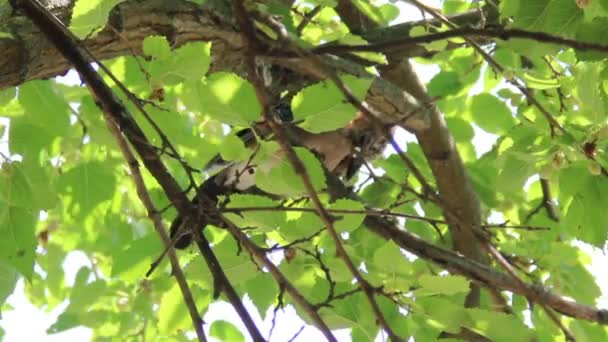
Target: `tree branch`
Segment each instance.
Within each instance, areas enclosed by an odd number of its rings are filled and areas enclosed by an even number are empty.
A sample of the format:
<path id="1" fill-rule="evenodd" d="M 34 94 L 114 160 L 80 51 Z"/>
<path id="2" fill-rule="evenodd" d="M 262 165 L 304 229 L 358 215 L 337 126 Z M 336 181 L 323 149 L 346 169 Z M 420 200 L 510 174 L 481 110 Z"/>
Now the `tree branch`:
<path id="1" fill-rule="evenodd" d="M 270 111 L 271 106 L 270 99 L 263 82 L 257 74 L 255 66 L 255 55 L 260 50 L 257 44 L 257 38 L 254 27 L 242 1 L 233 0 L 234 11 L 242 33 L 247 42 L 247 48 L 246 62 L 249 67 L 249 79 L 253 84 L 265 118 L 274 132 L 275 137 L 294 169 L 297 175 L 301 178 L 307 192 L 312 201 L 316 211 L 323 222 L 329 235 L 336 246 L 336 254 L 344 263 L 349 271 L 363 290 L 379 325 L 384 329 L 392 341 L 402 341 L 403 339 L 392 330 L 374 297 L 374 292 L 372 286 L 361 274 L 347 253 L 329 215 L 322 204 L 303 163 L 297 156 L 287 137 L 285 130 L 274 118 Z"/>

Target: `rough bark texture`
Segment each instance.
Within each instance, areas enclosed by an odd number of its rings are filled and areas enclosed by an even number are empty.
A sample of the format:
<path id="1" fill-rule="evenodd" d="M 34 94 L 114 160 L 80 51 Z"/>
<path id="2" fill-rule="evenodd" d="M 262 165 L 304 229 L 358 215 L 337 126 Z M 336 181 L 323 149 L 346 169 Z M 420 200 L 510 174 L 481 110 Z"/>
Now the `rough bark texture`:
<path id="1" fill-rule="evenodd" d="M 86 47 L 101 60 L 134 53 L 141 54 L 141 46 L 144 38 L 150 35 L 165 35 L 176 48 L 191 41 L 214 41 L 214 65 L 211 70 L 242 68 L 242 60 L 236 52 L 244 46 L 240 35 L 230 22 L 225 21 L 219 11 L 211 7 L 203 9 L 190 2 L 181 0 L 169 1 L 152 0 L 143 2 L 137 1 L 127 1 L 116 6 L 110 14 L 108 25 L 96 35 L 84 41 Z M 0 89 L 18 85 L 28 80 L 43 79 L 65 74 L 70 67 L 67 61 L 50 45 L 30 22 L 19 16 L 13 16 L 10 7 L 0 10 L 0 31 L 12 34 L 12 38 L 0 37 Z M 407 38 L 409 30 L 417 23 L 408 23 L 386 28 L 379 28 L 369 32 L 368 39 L 372 41 L 388 40 L 397 37 Z M 59 1 L 52 12 L 68 26 L 72 3 L 66 1 L 66 7 Z M 453 18 L 459 23 L 474 25 L 481 21 L 478 11 L 472 11 Z M 429 56 L 434 54 L 421 46 L 413 46 L 408 49 L 400 49 L 409 56 Z"/>
<path id="2" fill-rule="evenodd" d="M 429 129 L 417 131 L 416 135 L 434 176 L 445 216 L 448 221 L 455 250 L 476 261 L 487 263 L 487 257 L 481 253 L 474 231 L 481 223 L 480 202 L 468 178 L 462 161 L 456 149 L 454 139 L 449 131 L 442 115 L 436 107 L 432 106 L 429 115 L 430 125 Z M 422 103 L 432 103 L 432 99 L 418 78 L 408 60 L 388 53 L 389 65 L 379 68 L 381 76 L 409 93 Z M 367 37 L 366 32 L 378 26 L 362 15 L 349 1 L 343 0 L 338 2 L 338 11 L 351 30 Z M 466 306 L 477 306 L 479 302 L 479 289 L 474 286 L 467 300 Z"/>

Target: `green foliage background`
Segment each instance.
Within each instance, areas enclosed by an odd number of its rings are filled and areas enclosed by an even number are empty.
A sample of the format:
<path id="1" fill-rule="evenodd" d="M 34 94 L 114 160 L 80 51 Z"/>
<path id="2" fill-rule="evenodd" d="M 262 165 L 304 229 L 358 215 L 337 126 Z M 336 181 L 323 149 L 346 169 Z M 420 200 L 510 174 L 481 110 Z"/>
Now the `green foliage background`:
<path id="1" fill-rule="evenodd" d="M 0 116 L 8 119 L 8 154 L 0 158 L 0 305 L 13 291 L 18 278 L 26 278 L 25 295 L 35 305 L 49 311 L 66 300 L 70 303 L 48 332 L 57 333 L 78 326 L 90 327 L 98 339 L 137 339 L 143 328 L 149 340 L 186 340 L 185 332 L 192 329 L 182 297 L 165 264 L 147 280 L 142 276 L 163 248 L 136 193 L 125 162 L 87 88 L 54 80 L 32 81 L 0 91 Z M 431 43 L 429 49 L 441 49 L 432 58 L 417 60 L 441 70 L 427 85 L 446 119 L 484 209 L 485 218 L 496 212 L 511 224 L 550 227 L 548 231 L 494 229 L 498 246 L 504 254 L 518 256 L 530 282 L 537 282 L 585 304 L 594 305 L 601 292 L 586 268 L 591 259 L 571 242 L 580 241 L 605 249 L 608 226 L 608 181 L 600 168 L 606 167 L 608 70 L 605 55 L 523 40 L 514 39 L 493 44 L 489 52 L 506 70 L 504 74 L 495 73 L 471 47 L 443 51 L 445 44 Z M 103 62 L 136 96 L 146 99 L 162 88 L 164 100 L 144 106 L 190 165 L 200 167 L 218 152 L 233 159 L 247 159 L 247 153 L 232 133 L 258 119 L 260 110 L 252 85 L 233 73 L 208 73 L 211 43 L 199 42 L 172 49 L 164 36 L 149 36 L 142 45 L 146 59 L 124 56 Z M 440 274 L 441 268 L 419 259 L 408 259 L 396 244 L 378 238 L 360 227 L 364 216 L 352 214 L 336 222 L 338 231 L 347 233 L 346 248 L 356 264 L 365 264 L 367 279 L 389 291 L 403 291 L 399 305 L 380 297 L 380 305 L 397 332 L 420 341 L 434 340 L 441 331 L 456 332 L 464 325 L 496 341 L 559 340 L 562 334 L 541 309 L 530 310 L 525 299 L 513 296 L 514 316 L 483 309 L 465 309 L 462 305 L 469 281 L 461 276 Z M 509 26 L 607 44 L 608 1 L 593 1 L 584 9 L 571 0 L 512 0 L 500 2 L 501 17 L 510 19 Z M 343 199 L 330 208 L 363 209 L 363 204 L 396 212 L 441 219 L 440 210 L 434 205 L 402 192 L 401 183 L 419 184 L 395 155 L 390 155 L 373 162 L 382 175 L 359 190 L 363 203 Z M 261 316 L 277 304 L 279 288 L 269 275 L 259 270 L 226 232 L 213 226 L 205 230 L 227 274 L 239 293 L 248 295 Z M 256 227 L 248 233 L 261 245 L 284 244 L 313 235 L 324 226 L 316 215 L 306 212 L 248 212 L 228 215 L 237 225 Z M 340 92 L 329 82 L 309 86 L 294 96 L 294 116 L 310 131 L 323 131 L 343 126 L 357 111 L 342 100 Z M 337 301 L 321 311 L 332 329 L 351 328 L 354 341 L 372 341 L 379 331 L 362 293 Z M 278 266 L 311 302 L 322 302 L 328 294 L 326 275 L 315 257 L 298 251 L 295 258 Z M 361 42 L 337 17 L 331 1 L 301 1 L 299 7 L 303 11 L 317 5 L 323 8 L 301 34 L 302 42 L 313 45 L 323 41 Z M 181 260 L 200 309 L 205 311 L 212 301 L 213 283 L 206 266 L 195 252 L 181 253 Z M 119 1 L 78 1 L 70 28 L 82 38 L 105 23 L 108 11 Z M 320 260 L 330 271 L 338 293 L 352 288 L 351 276 L 335 255 L 335 246 L 325 233 L 318 234 L 307 246 L 321 251 Z M 546 119 L 518 91 L 502 82 L 505 77 L 522 79 L 538 101 L 563 125 L 567 134 L 551 134 Z M 302 193 L 299 179 L 287 163 L 276 168 L 261 185 L 282 193 Z M 606 328 L 567 318 L 564 323 L 583 341 L 606 341 Z M 93 264 L 79 270 L 73 285 L 67 286 L 62 263 L 71 251 L 82 251 Z M 389 2 L 379 7 L 357 0 L 359 9 L 385 25 L 400 15 L 398 7 Z M 539 174 L 551 184 L 560 219 L 556 223 L 544 210 Z M 436 244 L 447 245 L 429 224 L 404 219 L 403 227 Z M 244 335 L 226 321 L 211 322 L 211 334 L 223 340 L 243 341 Z M 475 154 L 474 127 L 498 136 L 496 143 L 481 158 Z M 253 195 L 237 195 L 229 205 L 235 207 L 274 206 L 279 202 Z M 404 146 L 428 180 L 434 179 L 417 143 Z M 144 178 L 158 209 L 169 205 L 156 181 L 146 172 Z M 320 189 L 326 182 L 316 159 L 310 156 L 303 159 Z M 449 0 L 442 5 L 448 14 L 478 7 L 474 2 Z M 363 99 L 370 82 L 352 77 L 342 78 Z M 174 158 L 163 159 L 186 189 L 188 178 Z M 161 144 L 160 138 L 141 116 L 135 117 L 153 143 Z M 293 30 L 301 19 L 290 11 L 283 11 L 285 25 Z M 596 145 L 593 158 L 582 148 L 587 142 Z M 176 214 L 171 207 L 162 214 L 168 223 Z M 260 10 L 277 11 L 281 8 L 260 5 Z M 447 227 L 439 226 L 442 236 L 448 237 Z M 309 209 L 307 202 L 293 205 Z M 228 133 L 222 124 L 235 127 Z"/>

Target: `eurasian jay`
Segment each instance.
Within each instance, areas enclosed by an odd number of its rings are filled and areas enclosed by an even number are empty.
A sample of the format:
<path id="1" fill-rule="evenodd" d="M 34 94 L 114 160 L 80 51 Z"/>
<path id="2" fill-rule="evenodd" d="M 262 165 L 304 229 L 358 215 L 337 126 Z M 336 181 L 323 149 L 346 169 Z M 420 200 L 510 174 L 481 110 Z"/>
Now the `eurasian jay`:
<path id="1" fill-rule="evenodd" d="M 311 133 L 290 122 L 292 118 L 291 110 L 287 107 L 280 105 L 274 108 L 278 120 L 282 121 L 283 125 L 291 143 L 296 146 L 302 146 L 314 152 L 322 162 L 325 168 L 335 176 L 341 176 L 349 179 L 353 177 L 364 162 L 374 159 L 381 154 L 388 142 L 384 133 L 377 130 L 370 120 L 360 113 L 345 127 L 321 133 Z M 222 170 L 209 178 L 201 185 L 192 201 L 195 205 L 199 203 L 199 193 L 204 193 L 213 205 L 217 205 L 218 197 L 232 193 L 249 191 L 255 188 L 255 175 L 260 170 L 267 171 L 275 165 L 282 157 L 280 153 L 275 158 L 271 158 L 263 165 L 258 166 L 253 164 L 251 160 L 238 162 L 227 162 L 216 156 L 208 163 L 204 170 L 221 167 Z M 272 134 L 266 122 L 255 123 L 253 129 L 246 129 L 236 133 L 247 146 L 253 150 L 257 145 L 256 135 L 264 139 Z M 181 227 L 183 223 L 182 218 L 178 216 L 172 223 L 170 230 L 171 239 L 179 232 L 181 236 L 177 238 L 174 246 L 179 249 L 183 249 L 190 245 L 192 238 L 191 232 Z"/>

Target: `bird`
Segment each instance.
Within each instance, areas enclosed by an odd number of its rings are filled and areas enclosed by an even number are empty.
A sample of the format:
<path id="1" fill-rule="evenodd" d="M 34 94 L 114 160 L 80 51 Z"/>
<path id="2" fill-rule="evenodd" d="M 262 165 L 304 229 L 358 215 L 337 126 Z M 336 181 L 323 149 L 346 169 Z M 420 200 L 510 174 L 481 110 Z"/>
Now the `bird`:
<path id="1" fill-rule="evenodd" d="M 340 128 L 318 133 L 309 132 L 293 122 L 293 114 L 289 105 L 284 103 L 280 103 L 272 107 L 274 118 L 282 124 L 292 145 L 305 147 L 316 154 L 328 172 L 336 176 L 351 179 L 365 162 L 372 160 L 380 155 L 388 143 L 388 136 L 379 131 L 374 121 L 360 112 L 345 126 Z M 251 159 L 244 161 L 232 162 L 224 160 L 218 155 L 211 159 L 203 170 L 213 175 L 202 183 L 192 201 L 193 205 L 198 205 L 201 199 L 200 194 L 204 194 L 206 199 L 210 201 L 209 205 L 217 206 L 219 196 L 239 192 L 249 192 L 262 191 L 255 188 L 255 177 L 257 172 L 263 169 L 265 173 L 285 157 L 281 154 L 277 154 L 263 165 L 255 165 Z M 267 122 L 262 121 L 236 133 L 248 148 L 255 150 L 257 143 L 257 136 L 263 139 L 272 138 L 272 131 Z M 178 215 L 173 221 L 170 228 L 170 235 L 176 249 L 185 249 L 192 243 L 192 233 L 184 227 L 184 219 Z M 392 133 L 391 126 L 385 132 Z M 203 222 L 200 228 L 204 227 L 207 223 Z M 221 169 L 215 174 L 212 170 Z"/>

